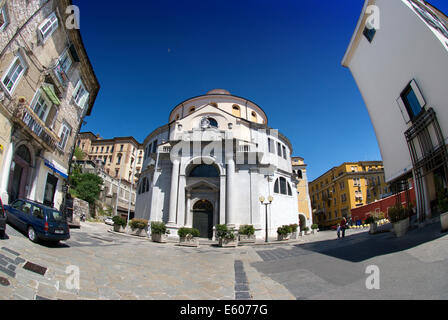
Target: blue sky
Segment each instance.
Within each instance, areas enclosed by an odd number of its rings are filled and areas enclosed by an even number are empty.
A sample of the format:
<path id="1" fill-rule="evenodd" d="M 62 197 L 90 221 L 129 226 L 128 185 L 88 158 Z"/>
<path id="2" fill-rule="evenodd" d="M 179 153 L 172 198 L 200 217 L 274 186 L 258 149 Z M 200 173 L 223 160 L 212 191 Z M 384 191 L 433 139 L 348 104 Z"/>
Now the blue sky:
<path id="1" fill-rule="evenodd" d="M 364 103 L 350 71 L 340 66 L 365 0 L 324 0 L 316 1 L 294 0 L 228 0 L 224 1 L 206 0 L 181 0 L 133 1 L 128 5 L 116 6 L 107 1 L 75 0 L 81 11 L 81 31 L 86 48 L 101 86 L 93 111 L 82 131 L 91 131 L 105 137 L 134 136 L 140 143 L 155 129 L 167 123 L 169 114 L 174 106 L 191 97 L 201 95 L 214 88 L 223 88 L 238 96 L 246 97 L 261 106 L 268 116 L 270 127 L 278 129 L 290 139 L 294 149 L 294 155 L 303 157 L 308 165 L 308 177 L 310 182 L 332 167 L 348 161 L 381 160 L 378 144 Z M 448 12 L 447 0 L 434 0 L 430 2 L 443 11 Z"/>

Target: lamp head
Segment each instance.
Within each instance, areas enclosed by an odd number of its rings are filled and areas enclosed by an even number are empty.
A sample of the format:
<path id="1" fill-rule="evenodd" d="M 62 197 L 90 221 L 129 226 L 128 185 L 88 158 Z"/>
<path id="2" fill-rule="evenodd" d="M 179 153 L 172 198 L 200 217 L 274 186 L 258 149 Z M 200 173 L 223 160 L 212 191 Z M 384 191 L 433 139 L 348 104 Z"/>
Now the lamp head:
<path id="1" fill-rule="evenodd" d="M 260 196 L 259 199 L 261 203 L 264 203 L 265 199 L 265 197 L 264 196 Z"/>

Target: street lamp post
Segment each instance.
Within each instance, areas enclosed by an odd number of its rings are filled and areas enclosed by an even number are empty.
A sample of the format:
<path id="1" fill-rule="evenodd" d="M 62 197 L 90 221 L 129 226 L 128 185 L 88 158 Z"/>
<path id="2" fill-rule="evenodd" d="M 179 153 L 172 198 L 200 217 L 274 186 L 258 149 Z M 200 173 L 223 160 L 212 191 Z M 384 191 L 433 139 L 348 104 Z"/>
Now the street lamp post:
<path id="1" fill-rule="evenodd" d="M 268 233 L 268 207 L 273 201 L 273 197 L 271 196 L 268 197 L 268 202 L 265 203 L 265 197 L 261 195 L 259 199 L 262 205 L 265 205 L 265 210 L 266 216 L 265 220 L 266 220 L 265 234 L 266 234 L 265 238 L 265 242 L 267 243 L 269 242 Z"/>

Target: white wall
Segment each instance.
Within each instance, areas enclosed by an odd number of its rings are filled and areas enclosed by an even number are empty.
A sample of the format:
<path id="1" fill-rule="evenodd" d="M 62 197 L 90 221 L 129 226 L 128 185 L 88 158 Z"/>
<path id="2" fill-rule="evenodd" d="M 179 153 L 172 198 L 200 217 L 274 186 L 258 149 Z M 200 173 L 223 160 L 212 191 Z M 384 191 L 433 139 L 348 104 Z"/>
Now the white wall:
<path id="1" fill-rule="evenodd" d="M 378 141 L 385 167 L 386 182 L 396 178 L 412 168 L 410 156 L 404 133 L 409 126 L 405 122 L 396 101 L 400 94 L 412 79 L 416 80 L 426 100 L 428 107 L 432 107 L 437 114 L 444 136 L 448 138 L 448 111 L 446 95 L 446 85 L 448 81 L 448 53 L 445 47 L 422 19 L 405 4 L 404 0 L 395 1 L 385 0 L 377 0 L 376 4 L 380 9 L 381 17 L 380 24 L 381 28 L 377 31 L 372 44 L 363 36 L 349 66 L 365 101 Z"/>

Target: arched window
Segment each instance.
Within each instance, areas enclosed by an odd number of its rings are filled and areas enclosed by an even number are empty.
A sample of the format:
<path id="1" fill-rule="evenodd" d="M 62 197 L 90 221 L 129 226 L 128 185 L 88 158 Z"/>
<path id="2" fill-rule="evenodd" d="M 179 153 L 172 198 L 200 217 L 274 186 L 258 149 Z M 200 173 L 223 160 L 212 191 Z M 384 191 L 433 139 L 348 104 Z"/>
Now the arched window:
<path id="1" fill-rule="evenodd" d="M 189 109 L 189 113 L 191 113 L 195 112 L 196 108 L 194 106 Z"/>
<path id="2" fill-rule="evenodd" d="M 29 150 L 25 145 L 21 145 L 17 150 L 16 155 L 20 157 L 23 160 L 29 164 L 31 164 L 31 154 Z"/>
<path id="3" fill-rule="evenodd" d="M 303 175 L 302 170 L 297 170 L 297 175 L 299 179 L 303 179 Z"/>
<path id="4" fill-rule="evenodd" d="M 178 113 L 175 118 L 177 120 L 181 119 L 180 118 L 180 115 Z"/>
<path id="5" fill-rule="evenodd" d="M 210 106 L 217 108 L 218 108 L 218 104 L 213 102 L 209 104 L 212 105 Z"/>
<path id="6" fill-rule="evenodd" d="M 253 111 L 251 114 L 251 121 L 253 122 L 257 122 L 257 114 Z"/>
<path id="7" fill-rule="evenodd" d="M 279 194 L 285 195 L 292 196 L 292 190 L 290 185 L 284 177 L 280 177 L 275 181 L 274 188 L 274 193 Z"/>
<path id="8" fill-rule="evenodd" d="M 241 117 L 241 110 L 239 106 L 237 105 L 233 105 L 232 110 L 232 114 L 237 117 Z"/>
<path id="9" fill-rule="evenodd" d="M 149 183 L 149 179 L 145 178 L 146 182 L 145 180 L 145 185 L 146 191 L 149 191 L 149 187 L 150 187 Z"/>
<path id="10" fill-rule="evenodd" d="M 209 121 L 210 127 L 217 128 L 218 128 L 218 122 L 213 118 L 208 118 L 207 120 Z"/>
<path id="11" fill-rule="evenodd" d="M 203 177 L 208 178 L 219 177 L 219 172 L 215 166 L 211 165 L 208 165 L 202 164 L 197 166 L 192 169 L 189 175 L 189 177 Z"/>

